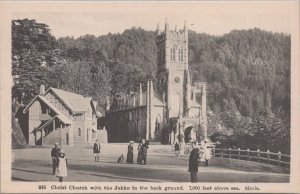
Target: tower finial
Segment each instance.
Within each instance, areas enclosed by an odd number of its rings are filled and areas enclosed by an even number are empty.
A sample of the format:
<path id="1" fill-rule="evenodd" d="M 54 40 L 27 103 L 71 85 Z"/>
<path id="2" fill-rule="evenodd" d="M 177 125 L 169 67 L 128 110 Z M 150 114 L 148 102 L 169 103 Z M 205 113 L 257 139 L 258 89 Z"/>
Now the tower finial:
<path id="1" fill-rule="evenodd" d="M 157 25 L 156 33 L 159 34 L 160 30 L 160 27 L 158 22 Z"/>
<path id="2" fill-rule="evenodd" d="M 187 30 L 187 27 L 186 20 L 184 20 L 184 30 Z"/>
<path id="3" fill-rule="evenodd" d="M 165 23 L 165 31 L 168 31 L 169 30 L 169 26 L 167 17 L 166 16 Z"/>

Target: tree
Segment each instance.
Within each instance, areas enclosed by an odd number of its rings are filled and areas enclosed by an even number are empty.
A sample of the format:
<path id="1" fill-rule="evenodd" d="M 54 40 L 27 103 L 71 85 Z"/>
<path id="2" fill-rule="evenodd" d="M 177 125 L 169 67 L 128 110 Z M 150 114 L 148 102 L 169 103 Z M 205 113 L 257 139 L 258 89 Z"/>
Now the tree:
<path id="1" fill-rule="evenodd" d="M 38 23 L 34 20 L 23 19 L 25 20 L 12 20 L 12 75 L 16 78 L 12 90 L 12 97 L 23 103 L 27 103 L 37 94 L 40 84 L 43 84 L 53 86 L 57 84 L 55 77 L 55 72 L 52 71 L 52 67 L 57 64 L 56 51 L 57 45 L 54 37 L 50 34 L 50 30 L 47 24 Z"/>

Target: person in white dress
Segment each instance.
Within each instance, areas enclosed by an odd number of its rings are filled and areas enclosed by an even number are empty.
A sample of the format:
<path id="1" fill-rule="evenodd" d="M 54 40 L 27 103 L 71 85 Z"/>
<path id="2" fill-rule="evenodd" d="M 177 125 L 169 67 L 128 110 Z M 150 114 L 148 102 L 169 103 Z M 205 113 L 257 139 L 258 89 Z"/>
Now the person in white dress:
<path id="1" fill-rule="evenodd" d="M 63 182 L 63 178 L 67 176 L 67 161 L 66 156 L 63 150 L 60 150 L 58 157 L 58 162 L 57 166 L 58 165 L 56 169 L 55 176 L 59 178 L 59 182 Z"/>
<path id="2" fill-rule="evenodd" d="M 208 162 L 211 158 L 211 146 L 208 139 L 205 139 L 204 141 L 205 143 L 204 148 L 205 162 L 205 166 L 208 166 Z"/>

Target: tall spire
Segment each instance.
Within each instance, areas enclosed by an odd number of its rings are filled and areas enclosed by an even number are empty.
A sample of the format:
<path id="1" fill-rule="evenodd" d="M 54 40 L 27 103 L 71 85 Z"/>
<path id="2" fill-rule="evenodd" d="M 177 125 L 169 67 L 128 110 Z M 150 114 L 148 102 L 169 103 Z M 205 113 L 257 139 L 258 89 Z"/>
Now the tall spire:
<path id="1" fill-rule="evenodd" d="M 158 35 L 160 32 L 160 28 L 159 23 L 157 23 L 157 27 L 156 32 Z"/>
<path id="2" fill-rule="evenodd" d="M 169 29 L 169 25 L 166 17 L 165 22 L 165 31 L 168 31 Z"/>
<path id="3" fill-rule="evenodd" d="M 184 30 L 186 33 L 186 35 L 188 30 L 187 27 L 187 23 L 185 19 L 184 24 Z"/>

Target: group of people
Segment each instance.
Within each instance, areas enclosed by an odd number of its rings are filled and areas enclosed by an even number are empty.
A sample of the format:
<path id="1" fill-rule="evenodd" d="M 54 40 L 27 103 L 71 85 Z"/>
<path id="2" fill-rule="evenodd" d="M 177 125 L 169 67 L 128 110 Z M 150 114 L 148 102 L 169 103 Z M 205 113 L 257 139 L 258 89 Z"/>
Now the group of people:
<path id="1" fill-rule="evenodd" d="M 59 147 L 59 143 L 55 143 L 55 145 L 53 149 L 52 147 L 51 154 L 53 166 L 53 175 L 54 175 L 59 178 L 59 182 L 63 182 L 63 178 L 67 176 L 67 162 L 66 155 L 64 151 L 64 150 Z"/>
<path id="2" fill-rule="evenodd" d="M 191 182 L 197 182 L 197 175 L 198 171 L 199 161 L 205 163 L 205 166 L 208 166 L 208 161 L 211 157 L 211 147 L 206 139 L 200 143 L 200 148 L 196 142 L 191 142 L 191 151 L 189 152 L 188 169 L 190 173 L 191 178 Z M 52 147 L 51 154 L 53 166 L 53 175 L 59 178 L 59 182 L 63 182 L 63 178 L 67 176 L 67 159 L 64 150 L 60 148 L 58 143 L 55 143 L 54 149 Z M 146 165 L 147 161 L 147 151 L 149 147 L 147 142 L 143 138 L 142 141 L 138 146 L 138 150 L 137 163 Z M 130 141 L 128 147 L 126 163 L 133 164 L 134 149 L 133 147 L 134 143 L 133 141 Z M 101 148 L 100 144 L 97 139 L 93 147 L 93 151 L 95 159 L 95 162 L 99 162 L 99 156 Z M 177 157 L 179 156 L 180 146 L 177 141 L 174 146 L 174 149 Z"/>
<path id="3" fill-rule="evenodd" d="M 147 163 L 147 151 L 149 147 L 147 142 L 143 138 L 142 141 L 138 146 L 138 152 L 137 163 L 146 165 L 145 164 Z M 132 164 L 133 162 L 133 155 L 134 157 L 133 150 L 134 150 L 133 148 L 134 142 L 132 141 L 130 141 L 128 147 L 126 163 Z"/>

